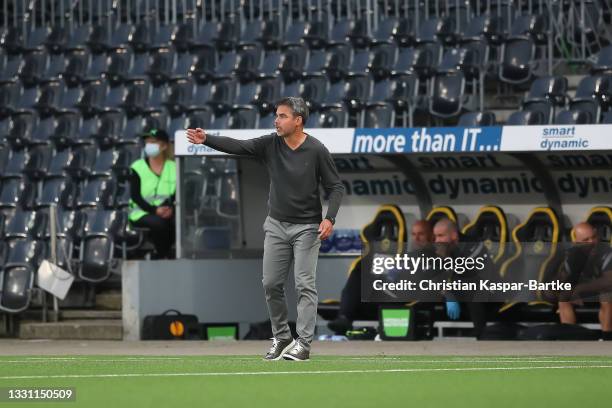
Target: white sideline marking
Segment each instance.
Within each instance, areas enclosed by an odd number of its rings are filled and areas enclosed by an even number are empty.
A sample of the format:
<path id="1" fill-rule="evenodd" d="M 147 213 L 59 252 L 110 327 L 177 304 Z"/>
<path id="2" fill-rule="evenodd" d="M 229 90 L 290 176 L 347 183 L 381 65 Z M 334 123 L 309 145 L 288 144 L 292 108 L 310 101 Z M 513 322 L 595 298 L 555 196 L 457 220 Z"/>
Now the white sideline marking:
<path id="1" fill-rule="evenodd" d="M 542 366 L 520 367 L 474 367 L 452 368 L 419 368 L 397 369 L 352 370 L 328 370 L 306 371 L 274 371 L 252 372 L 213 372 L 191 373 L 134 373 L 112 374 L 92 374 L 38 375 L 14 376 L 1 376 L 0 380 L 44 379 L 91 378 L 117 378 L 140 377 L 186 377 L 223 376 L 255 376 L 278 375 L 298 375 L 321 374 L 358 374 L 381 373 L 398 373 L 431 372 L 478 371 L 504 371 L 527 370 L 570 369 L 612 368 L 612 365 L 584 365 L 582 366 Z"/>
<path id="2" fill-rule="evenodd" d="M 397 364 L 428 364 L 441 363 L 450 364 L 455 363 L 459 364 L 464 363 L 506 363 L 510 364 L 515 363 L 552 363 L 556 364 L 567 363 L 612 363 L 612 360 L 553 360 L 547 359 L 543 360 L 529 359 L 462 359 L 436 360 L 412 360 L 397 358 L 379 357 L 381 358 L 329 359 L 325 359 L 317 358 L 317 361 L 334 363 L 385 362 Z M 40 363 L 40 364 L 57 362 L 60 363 L 87 363 L 91 362 L 100 363 L 120 363 L 151 362 L 156 363 L 165 361 L 174 362 L 178 362 L 182 361 L 194 363 L 212 363 L 229 360 L 240 361 L 261 361 L 261 357 L 254 357 L 239 359 L 230 359 L 216 358 L 200 359 L 196 358 L 174 358 L 170 359 L 162 358 L 140 359 L 73 359 L 63 360 L 59 358 L 47 360 L 43 359 L 37 360 L 0 360 L 0 367 L 3 363 L 22 364 Z"/>
<path id="3" fill-rule="evenodd" d="M 556 363 L 612 363 L 611 359 L 592 359 L 586 360 L 582 359 L 554 360 L 563 357 L 567 358 L 572 356 L 517 356 L 513 357 L 477 356 L 466 358 L 461 357 L 441 359 L 423 359 L 411 360 L 409 356 L 382 356 L 355 357 L 337 356 L 317 356 L 317 361 L 338 363 L 349 362 L 381 362 L 426 364 L 433 363 Z M 18 360 L 0 360 L 0 365 L 4 363 L 27 364 L 35 362 L 46 363 L 68 363 L 73 362 L 77 363 L 88 362 L 104 363 L 139 362 L 162 362 L 166 361 L 173 362 L 186 361 L 194 363 L 204 363 L 224 361 L 262 361 L 259 356 L 245 357 L 219 356 L 196 356 L 167 357 L 149 356 L 117 358 L 91 358 L 92 356 L 64 357 L 24 357 Z"/>

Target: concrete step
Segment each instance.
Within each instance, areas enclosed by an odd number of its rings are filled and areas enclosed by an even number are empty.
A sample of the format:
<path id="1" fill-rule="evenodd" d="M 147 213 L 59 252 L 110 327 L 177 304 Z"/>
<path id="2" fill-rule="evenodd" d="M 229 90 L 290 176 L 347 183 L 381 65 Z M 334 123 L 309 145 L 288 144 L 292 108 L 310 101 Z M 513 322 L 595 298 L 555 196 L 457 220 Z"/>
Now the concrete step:
<path id="1" fill-rule="evenodd" d="M 112 310 L 119 311 L 122 309 L 122 296 L 120 291 L 109 291 L 107 292 L 103 292 L 96 294 L 95 300 L 96 304 L 96 309 Z"/>
<path id="2" fill-rule="evenodd" d="M 45 323 L 28 321 L 21 322 L 19 329 L 19 338 L 24 339 L 89 340 L 122 340 L 122 320 L 118 319 L 110 319 L 88 320 L 80 319 L 82 320 L 71 320 L 56 322 L 49 322 Z"/>
<path id="3" fill-rule="evenodd" d="M 81 309 L 75 309 L 61 308 L 60 306 L 60 320 L 99 319 L 122 319 L 122 312 L 118 310 Z M 38 309 L 31 309 L 23 312 L 20 316 L 21 320 L 34 321 L 42 321 L 42 310 Z M 48 312 L 48 319 L 52 321 L 54 313 L 51 306 Z"/>
<path id="4" fill-rule="evenodd" d="M 122 314 L 121 310 L 106 310 L 78 309 L 71 310 L 70 308 L 65 310 L 60 310 L 60 320 L 76 320 L 83 319 L 81 320 L 100 319 L 122 319 Z"/>

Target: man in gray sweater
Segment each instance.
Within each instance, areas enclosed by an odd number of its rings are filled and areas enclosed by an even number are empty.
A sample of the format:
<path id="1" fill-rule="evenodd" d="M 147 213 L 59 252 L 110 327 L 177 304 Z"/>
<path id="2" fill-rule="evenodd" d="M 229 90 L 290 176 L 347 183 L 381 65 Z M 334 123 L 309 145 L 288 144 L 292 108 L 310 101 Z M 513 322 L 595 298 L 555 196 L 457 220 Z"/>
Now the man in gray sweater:
<path id="1" fill-rule="evenodd" d="M 331 235 L 344 190 L 334 163 L 328 150 L 321 142 L 304 132 L 304 126 L 308 117 L 308 109 L 303 99 L 289 96 L 276 104 L 275 133 L 248 140 L 239 140 L 226 137 L 206 135 L 203 129 L 187 129 L 187 138 L 190 143 L 205 145 L 222 152 L 255 157 L 266 166 L 271 180 L 268 205 L 269 213 L 263 226 L 265 232 L 263 266 L 263 286 L 274 337 L 272 346 L 264 358 L 268 360 L 282 359 L 300 361 L 309 359 L 311 342 L 314 336 L 317 310 L 316 269 L 321 240 L 325 240 Z M 297 329 L 298 339 L 293 339 L 288 324 L 288 313 L 284 288 L 292 262 L 294 267 L 295 283 L 297 294 Z M 320 193 L 321 185 L 330 198 L 327 213 L 323 220 Z"/>

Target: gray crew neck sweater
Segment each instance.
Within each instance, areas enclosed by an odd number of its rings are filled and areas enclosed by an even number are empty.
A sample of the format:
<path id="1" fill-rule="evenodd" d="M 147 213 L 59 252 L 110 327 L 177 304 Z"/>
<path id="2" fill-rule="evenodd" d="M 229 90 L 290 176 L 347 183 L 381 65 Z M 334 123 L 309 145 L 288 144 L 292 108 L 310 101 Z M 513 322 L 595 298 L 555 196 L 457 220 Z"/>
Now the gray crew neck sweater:
<path id="1" fill-rule="evenodd" d="M 322 222 L 322 210 L 319 186 L 321 185 L 330 198 L 326 216 L 336 217 L 344 191 L 344 187 L 340 180 L 336 167 L 328 150 L 320 141 L 309 135 L 297 149 L 293 150 L 275 133 L 247 140 L 239 140 L 227 137 L 207 135 L 205 145 L 225 153 L 255 157 L 266 166 L 271 180 L 268 205 L 269 209 L 269 215 L 277 220 L 299 224 L 318 223 Z"/>

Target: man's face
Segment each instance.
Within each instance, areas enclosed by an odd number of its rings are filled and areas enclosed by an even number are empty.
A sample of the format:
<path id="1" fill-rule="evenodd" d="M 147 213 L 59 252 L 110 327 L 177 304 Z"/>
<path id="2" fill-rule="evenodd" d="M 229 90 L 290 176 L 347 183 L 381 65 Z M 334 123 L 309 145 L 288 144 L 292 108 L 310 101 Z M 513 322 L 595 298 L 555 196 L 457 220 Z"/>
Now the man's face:
<path id="1" fill-rule="evenodd" d="M 411 232 L 411 239 L 413 244 L 416 249 L 424 248 L 426 246 L 431 243 L 431 239 L 430 234 L 425 225 L 417 223 L 413 225 Z"/>
<path id="2" fill-rule="evenodd" d="M 284 105 L 280 105 L 276 110 L 276 117 L 274 122 L 276 130 L 278 136 L 283 137 L 287 137 L 294 133 L 296 129 L 302 122 L 301 116 L 296 116 L 293 112 L 290 107 Z"/>
<path id="3" fill-rule="evenodd" d="M 451 230 L 443 225 L 436 225 L 434 228 L 434 242 L 437 244 L 453 244 L 458 242 L 458 236 L 456 232 Z"/>
<path id="4" fill-rule="evenodd" d="M 596 244 L 599 242 L 599 238 L 595 229 L 593 228 L 582 227 L 580 228 L 576 228 L 575 233 L 576 239 L 576 243 L 583 244 Z"/>

